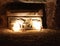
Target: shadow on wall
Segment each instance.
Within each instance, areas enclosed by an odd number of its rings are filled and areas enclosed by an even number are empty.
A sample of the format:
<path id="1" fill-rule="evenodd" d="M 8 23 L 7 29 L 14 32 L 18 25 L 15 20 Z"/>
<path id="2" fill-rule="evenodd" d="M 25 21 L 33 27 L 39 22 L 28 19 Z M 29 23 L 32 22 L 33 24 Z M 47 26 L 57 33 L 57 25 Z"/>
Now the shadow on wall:
<path id="1" fill-rule="evenodd" d="M 58 29 L 60 29 L 60 0 L 57 0 L 57 4 L 56 9 L 55 17 L 56 27 Z"/>

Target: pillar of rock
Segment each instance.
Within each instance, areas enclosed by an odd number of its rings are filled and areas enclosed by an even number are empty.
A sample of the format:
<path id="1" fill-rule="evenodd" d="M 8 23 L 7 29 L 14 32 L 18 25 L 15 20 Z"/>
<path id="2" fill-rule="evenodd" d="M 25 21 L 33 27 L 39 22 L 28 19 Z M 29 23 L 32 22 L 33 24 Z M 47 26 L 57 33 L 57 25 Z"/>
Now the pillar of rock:
<path id="1" fill-rule="evenodd" d="M 47 27 L 53 29 L 54 29 L 56 24 L 55 23 L 55 14 L 56 4 L 56 0 L 47 0 L 46 7 L 46 12 L 47 16 L 46 14 L 47 18 Z"/>

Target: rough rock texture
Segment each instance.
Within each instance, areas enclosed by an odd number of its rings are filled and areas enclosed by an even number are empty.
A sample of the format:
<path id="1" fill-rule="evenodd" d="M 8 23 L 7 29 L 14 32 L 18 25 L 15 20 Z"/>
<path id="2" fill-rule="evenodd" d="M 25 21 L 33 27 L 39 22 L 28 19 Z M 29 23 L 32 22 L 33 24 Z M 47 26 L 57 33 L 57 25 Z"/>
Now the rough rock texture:
<path id="1" fill-rule="evenodd" d="M 47 13 L 46 11 L 47 16 L 46 14 L 47 18 L 47 27 L 50 28 L 54 29 L 56 24 L 55 23 L 55 14 L 56 4 L 56 0 L 47 0 L 47 4 L 45 5 L 47 5 L 46 9 Z"/>

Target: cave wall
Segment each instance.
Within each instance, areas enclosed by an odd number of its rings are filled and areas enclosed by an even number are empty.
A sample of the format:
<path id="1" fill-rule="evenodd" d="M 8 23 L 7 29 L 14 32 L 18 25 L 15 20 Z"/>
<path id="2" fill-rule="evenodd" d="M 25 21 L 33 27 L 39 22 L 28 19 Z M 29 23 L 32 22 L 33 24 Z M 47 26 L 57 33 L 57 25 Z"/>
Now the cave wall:
<path id="1" fill-rule="evenodd" d="M 56 0 L 47 0 L 46 7 L 46 12 L 47 16 L 46 14 L 47 18 L 47 27 L 51 29 L 55 29 L 56 27 L 55 17 L 56 5 Z"/>
<path id="2" fill-rule="evenodd" d="M 47 28 L 54 29 L 54 28 L 57 28 L 55 27 L 56 26 L 56 22 L 55 22 L 55 9 L 56 9 L 56 0 L 46 0 L 45 4 L 46 4 L 46 9 L 45 10 L 46 10 L 46 17 L 47 17 Z M 2 8 L 4 11 L 5 9 L 3 9 L 3 4 L 7 3 L 7 2 L 13 2 L 14 0 L 0 0 L 0 18 L 3 18 L 3 20 L 6 20 L 6 16 L 5 16 L 5 13 L 2 11 Z M 0 27 L 6 27 L 7 24 L 6 24 L 6 21 L 3 22 L 0 21 Z M 1 20 L 1 19 L 0 19 Z"/>
<path id="3" fill-rule="evenodd" d="M 55 25 L 56 29 L 59 29 L 60 31 L 60 0 L 57 0 L 57 1 L 56 5 L 57 4 L 56 8 L 55 17 L 56 27 Z"/>

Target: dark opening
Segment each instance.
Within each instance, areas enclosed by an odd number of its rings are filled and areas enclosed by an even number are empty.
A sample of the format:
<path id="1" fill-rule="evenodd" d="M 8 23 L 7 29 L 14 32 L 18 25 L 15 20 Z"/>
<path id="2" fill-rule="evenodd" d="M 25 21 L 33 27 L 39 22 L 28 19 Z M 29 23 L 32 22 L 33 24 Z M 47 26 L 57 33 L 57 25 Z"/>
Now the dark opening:
<path id="1" fill-rule="evenodd" d="M 45 4 L 41 3 L 28 3 L 16 2 L 11 2 L 13 3 L 9 3 L 5 4 L 5 9 L 12 12 L 20 12 L 18 11 L 22 12 L 26 12 L 24 11 L 29 12 L 27 11 L 32 12 L 36 12 L 40 10 L 41 8 L 43 11 L 43 15 L 42 20 L 43 28 L 47 28 L 46 19 L 46 15 L 45 8 Z"/>

